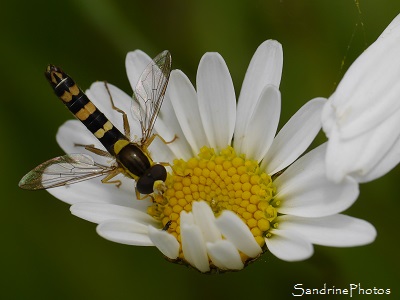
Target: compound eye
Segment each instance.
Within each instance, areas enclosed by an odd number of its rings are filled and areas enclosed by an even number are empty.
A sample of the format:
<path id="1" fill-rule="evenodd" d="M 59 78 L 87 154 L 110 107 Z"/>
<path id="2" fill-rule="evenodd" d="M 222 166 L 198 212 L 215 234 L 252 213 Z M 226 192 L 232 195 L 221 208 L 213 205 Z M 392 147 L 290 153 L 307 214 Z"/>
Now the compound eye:
<path id="1" fill-rule="evenodd" d="M 153 187 L 155 180 L 149 176 L 151 174 L 147 174 L 145 173 L 142 177 L 141 176 L 137 182 L 136 188 L 139 193 L 144 194 L 148 194 L 153 193 Z"/>
<path id="2" fill-rule="evenodd" d="M 165 167 L 161 165 L 157 164 L 150 168 L 150 172 L 151 176 L 154 180 L 154 181 L 161 180 L 161 181 L 165 181 L 167 177 L 167 173 Z"/>
<path id="3" fill-rule="evenodd" d="M 162 180 L 160 181 L 165 181 L 167 176 L 167 173 L 165 167 L 157 164 L 152 167 L 148 170 L 141 176 L 137 182 L 136 188 L 140 194 L 149 194 L 154 192 L 153 188 L 155 181 Z"/>

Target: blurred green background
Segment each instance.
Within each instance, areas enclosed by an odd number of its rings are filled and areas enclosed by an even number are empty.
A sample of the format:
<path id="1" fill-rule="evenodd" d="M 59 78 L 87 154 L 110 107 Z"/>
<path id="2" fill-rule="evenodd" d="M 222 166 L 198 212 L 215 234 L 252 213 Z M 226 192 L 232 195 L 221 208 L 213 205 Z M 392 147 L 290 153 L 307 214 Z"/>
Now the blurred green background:
<path id="1" fill-rule="evenodd" d="M 54 198 L 44 191 L 30 192 L 19 190 L 17 183 L 24 174 L 39 163 L 62 153 L 55 140 L 56 129 L 72 116 L 55 97 L 43 75 L 46 64 L 51 63 L 63 66 L 85 90 L 93 81 L 105 79 L 131 93 L 123 64 L 127 51 L 140 49 L 152 56 L 168 48 L 173 56 L 173 68 L 182 69 L 194 82 L 199 59 L 206 51 L 217 51 L 225 58 L 238 95 L 248 63 L 259 44 L 267 39 L 276 39 L 284 45 L 284 67 L 281 88 L 283 102 L 281 126 L 305 102 L 316 96 L 329 96 L 349 65 L 367 46 L 371 44 L 400 11 L 400 0 L 359 0 L 361 14 L 355 2 L 347 0 L 323 1 L 319 0 L 229 1 L 163 1 L 83 0 L 61 1 L 2 1 L 0 12 L 1 34 L 0 60 L 1 64 L 1 174 L 2 205 L 0 258 L 1 262 L 0 295 L 2 299 L 145 299 L 239 299 L 243 298 L 290 299 L 295 283 L 303 283 L 306 288 L 321 288 L 325 282 L 330 286 L 346 288 L 352 283 L 368 288 L 391 288 L 392 294 L 380 298 L 399 298 L 398 283 L 400 278 L 398 213 L 400 209 L 399 167 L 379 180 L 361 186 L 361 197 L 346 213 L 369 221 L 377 228 L 378 236 L 374 244 L 356 248 L 340 248 L 316 247 L 314 257 L 302 262 L 286 263 L 268 254 L 241 272 L 208 276 L 165 261 L 156 249 L 121 245 L 104 240 L 95 233 L 95 225 L 70 215 L 69 206 Z M 349 296 L 326 296 L 322 299 L 343 299 Z"/>

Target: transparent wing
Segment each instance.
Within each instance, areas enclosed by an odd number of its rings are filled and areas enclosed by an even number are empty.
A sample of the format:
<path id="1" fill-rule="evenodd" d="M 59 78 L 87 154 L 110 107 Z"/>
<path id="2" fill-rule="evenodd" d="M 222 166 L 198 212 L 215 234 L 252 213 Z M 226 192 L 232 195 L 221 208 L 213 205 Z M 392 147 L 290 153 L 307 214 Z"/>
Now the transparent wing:
<path id="1" fill-rule="evenodd" d="M 117 167 L 110 167 L 97 164 L 90 156 L 83 154 L 71 154 L 69 155 L 60 156 L 49 160 L 39 165 L 24 176 L 19 183 L 19 187 L 29 190 L 47 189 L 72 184 L 90 179 L 107 174 L 115 169 Z"/>
<path id="2" fill-rule="evenodd" d="M 152 134 L 153 127 L 159 113 L 168 83 L 171 70 L 171 55 L 169 51 L 165 50 L 154 58 L 150 64 L 145 69 L 141 75 L 135 89 L 133 97 L 136 103 L 132 108 L 132 113 L 139 119 L 142 132 L 141 144 L 143 145 Z"/>

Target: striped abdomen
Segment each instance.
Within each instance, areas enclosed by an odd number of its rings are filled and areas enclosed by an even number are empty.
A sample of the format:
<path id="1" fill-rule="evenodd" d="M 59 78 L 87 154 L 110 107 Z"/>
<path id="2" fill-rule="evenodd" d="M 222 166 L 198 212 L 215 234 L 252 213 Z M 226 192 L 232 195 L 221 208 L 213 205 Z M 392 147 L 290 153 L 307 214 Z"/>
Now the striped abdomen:
<path id="1" fill-rule="evenodd" d="M 115 156 L 114 145 L 119 140 L 128 140 L 87 97 L 71 78 L 59 68 L 50 64 L 44 74 L 53 88 L 55 93 L 75 116 L 87 127 L 104 146 L 110 154 Z"/>

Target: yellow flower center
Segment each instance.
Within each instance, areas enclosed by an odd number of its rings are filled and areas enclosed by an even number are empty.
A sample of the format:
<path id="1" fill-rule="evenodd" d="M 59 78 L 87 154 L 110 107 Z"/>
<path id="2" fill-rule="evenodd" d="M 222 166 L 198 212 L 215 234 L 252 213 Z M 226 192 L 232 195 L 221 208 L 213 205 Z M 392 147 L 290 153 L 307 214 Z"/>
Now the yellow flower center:
<path id="1" fill-rule="evenodd" d="M 166 189 L 162 194 L 154 196 L 154 204 L 148 208 L 148 213 L 156 219 L 162 222 L 163 226 L 181 243 L 180 230 L 180 214 L 182 210 L 191 212 L 193 201 L 204 200 L 209 204 L 216 217 L 224 210 L 230 210 L 236 213 L 248 226 L 256 241 L 262 248 L 265 244 L 265 238 L 277 214 L 276 208 L 271 203 L 276 191 L 270 176 L 260 170 L 257 161 L 246 159 L 244 155 L 237 155 L 232 147 L 228 146 L 217 154 L 213 148 L 203 147 L 198 155 L 186 161 L 182 159 L 176 159 L 172 166 L 173 173 L 169 174 L 165 183 Z"/>

